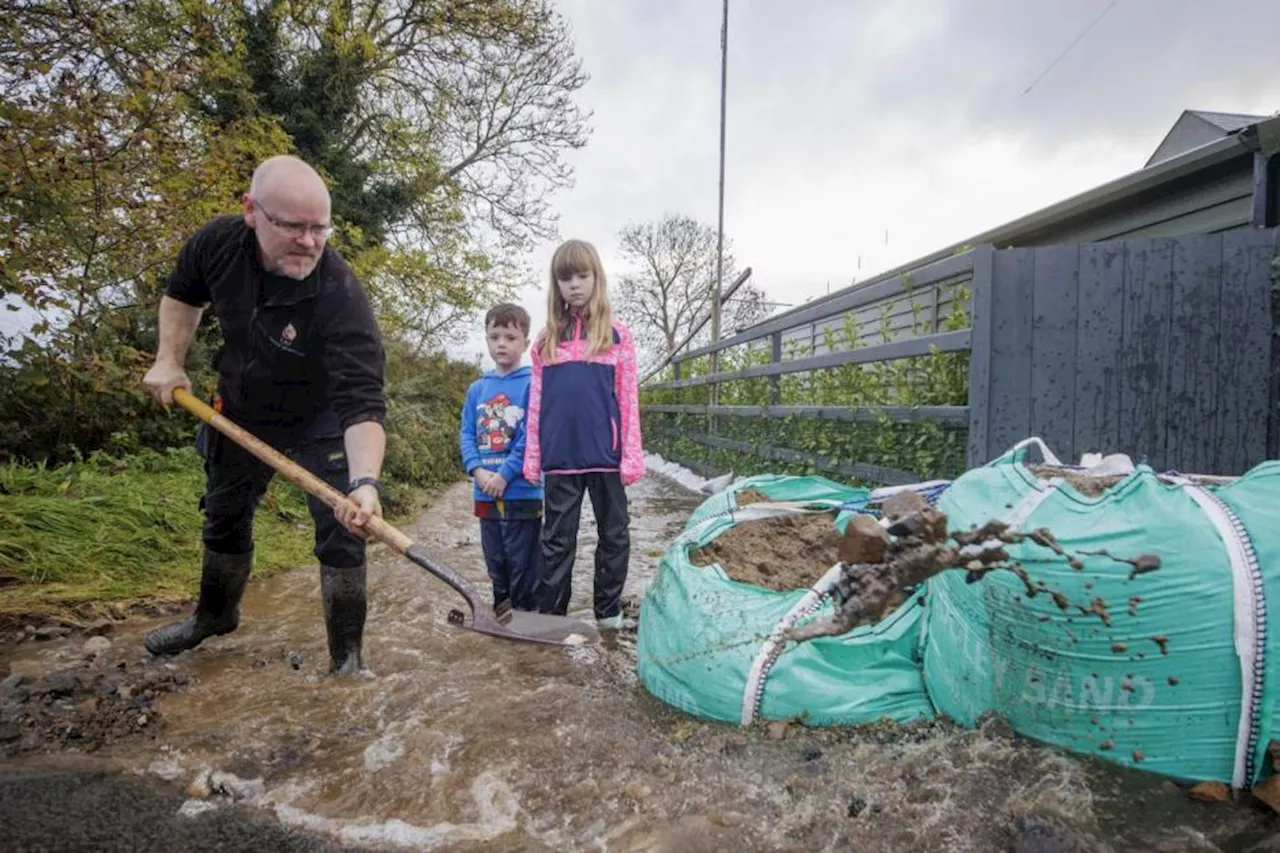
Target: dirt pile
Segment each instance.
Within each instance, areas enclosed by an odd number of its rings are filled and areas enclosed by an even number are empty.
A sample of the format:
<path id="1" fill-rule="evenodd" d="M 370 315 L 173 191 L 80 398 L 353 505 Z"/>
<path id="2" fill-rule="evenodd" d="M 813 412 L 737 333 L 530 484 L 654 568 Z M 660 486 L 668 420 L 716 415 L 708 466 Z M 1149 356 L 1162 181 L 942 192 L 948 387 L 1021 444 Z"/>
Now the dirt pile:
<path id="1" fill-rule="evenodd" d="M 182 688 L 190 682 L 186 675 L 158 665 L 131 664 L 121 661 L 110 665 L 88 663 L 35 678 L 17 672 L 0 681 L 0 754 L 9 756 L 52 749 L 72 749 L 89 752 L 122 740 L 139 737 L 154 738 L 163 727 L 163 720 L 153 704 L 157 696 Z"/>
<path id="2" fill-rule="evenodd" d="M 776 591 L 788 591 L 810 587 L 838 561 L 842 537 L 834 524 L 835 512 L 824 512 L 800 515 L 788 515 L 760 520 L 744 521 L 725 531 L 705 547 L 691 552 L 690 559 L 694 565 L 704 567 L 718 562 L 732 579 Z M 748 491 L 739 496 L 739 506 L 768 499 L 762 496 L 747 501 Z"/>

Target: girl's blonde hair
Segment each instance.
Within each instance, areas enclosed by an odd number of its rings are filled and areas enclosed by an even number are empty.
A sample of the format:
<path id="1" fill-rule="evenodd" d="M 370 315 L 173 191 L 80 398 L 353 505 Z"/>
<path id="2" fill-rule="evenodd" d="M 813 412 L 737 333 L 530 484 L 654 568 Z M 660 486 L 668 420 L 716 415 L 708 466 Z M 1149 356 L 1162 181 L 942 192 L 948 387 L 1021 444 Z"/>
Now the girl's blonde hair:
<path id="1" fill-rule="evenodd" d="M 576 273 L 594 272 L 595 284 L 593 292 L 584 310 L 584 321 L 586 325 L 587 355 L 593 355 L 609 350 L 613 343 L 613 314 L 607 291 L 606 279 L 598 253 L 592 244 L 579 240 L 570 240 L 561 244 L 553 255 L 550 266 L 551 280 L 548 292 L 547 323 L 540 349 L 544 361 L 553 362 L 558 344 L 573 322 L 570 308 L 560 294 L 558 280 L 571 278 Z"/>

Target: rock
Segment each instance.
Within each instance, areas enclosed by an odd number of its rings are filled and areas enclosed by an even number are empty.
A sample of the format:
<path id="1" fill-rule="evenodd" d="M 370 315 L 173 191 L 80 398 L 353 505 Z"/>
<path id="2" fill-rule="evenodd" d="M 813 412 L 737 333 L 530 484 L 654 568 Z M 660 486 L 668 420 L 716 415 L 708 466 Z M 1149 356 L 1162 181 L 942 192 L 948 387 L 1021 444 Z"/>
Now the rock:
<path id="1" fill-rule="evenodd" d="M 104 636 L 98 635 L 91 636 L 84 644 L 83 650 L 86 654 L 95 656 L 104 652 L 111 648 L 113 642 Z"/>
<path id="2" fill-rule="evenodd" d="M 1078 831 L 1056 816 L 1032 814 L 1018 818 L 1013 826 L 1012 853 L 1099 853 L 1110 852 L 1111 848 L 1103 844 L 1093 837 Z"/>
<path id="3" fill-rule="evenodd" d="M 82 631 L 86 637 L 98 637 L 107 635 L 114 632 L 115 626 L 113 622 L 106 619 L 94 621 Z"/>
<path id="4" fill-rule="evenodd" d="M 1229 797 L 1229 790 L 1226 785 L 1218 781 L 1206 781 L 1198 784 L 1191 788 L 1189 793 L 1192 798 L 1205 802 L 1218 803 L 1224 802 Z"/>
<path id="5" fill-rule="evenodd" d="M 265 784 L 262 779 L 247 780 L 226 772 L 213 772 L 209 778 L 210 786 L 214 792 L 240 800 L 255 800 L 265 795 Z"/>
<path id="6" fill-rule="evenodd" d="M 881 506 L 883 514 L 890 519 L 895 519 L 923 510 L 928 507 L 927 502 L 916 492 L 909 490 L 905 490 L 891 496 L 883 501 Z"/>
<path id="7" fill-rule="evenodd" d="M 868 806 L 867 800 L 860 796 L 851 797 L 847 806 L 847 816 L 851 818 L 858 818 Z"/>
<path id="8" fill-rule="evenodd" d="M 847 565 L 875 564 L 882 562 L 890 540 L 889 534 L 872 515 L 858 514 L 850 520 L 839 546 L 838 554 L 839 560 Z"/>
<path id="9" fill-rule="evenodd" d="M 2 694 L 17 690 L 30 680 L 28 676 L 22 673 L 14 672 L 3 679 L 0 683 L 0 694 Z"/>
<path id="10" fill-rule="evenodd" d="M 208 802 L 200 799 L 190 799 L 185 801 L 179 809 L 178 814 L 181 816 L 191 818 L 216 808 L 214 804 Z"/>
<path id="11" fill-rule="evenodd" d="M 19 727 L 16 723 L 8 722 L 0 722 L 0 743 L 7 743 L 18 740 L 21 736 L 21 731 Z"/>
<path id="12" fill-rule="evenodd" d="M 1280 812 L 1280 776 L 1271 776 L 1261 782 L 1253 788 L 1253 794 L 1274 811 Z"/>
<path id="13" fill-rule="evenodd" d="M 32 686 L 31 693 L 38 695 L 63 696 L 68 695 L 75 691 L 77 684 L 75 677 L 69 673 L 54 673 L 39 680 Z"/>
<path id="14" fill-rule="evenodd" d="M 767 727 L 766 736 L 768 740 L 779 741 L 785 738 L 789 725 L 787 721 L 770 721 Z"/>
<path id="15" fill-rule="evenodd" d="M 210 783 L 210 773 L 207 771 L 202 771 L 191 784 L 188 789 L 188 796 L 197 799 L 204 799 L 209 797 L 212 793 L 212 789 Z"/>
<path id="16" fill-rule="evenodd" d="M 48 625 L 33 629 L 30 632 L 34 639 L 42 641 L 48 641 L 58 639 L 66 636 L 70 634 L 70 629 L 64 626 L 58 625 Z"/>

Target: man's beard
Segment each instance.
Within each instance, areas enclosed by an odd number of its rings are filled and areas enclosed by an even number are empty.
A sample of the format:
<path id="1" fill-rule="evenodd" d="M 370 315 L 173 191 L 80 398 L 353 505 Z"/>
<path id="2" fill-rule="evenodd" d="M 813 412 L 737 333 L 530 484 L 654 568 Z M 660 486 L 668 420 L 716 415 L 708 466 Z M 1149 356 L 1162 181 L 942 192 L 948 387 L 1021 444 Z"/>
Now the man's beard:
<path id="1" fill-rule="evenodd" d="M 284 277 L 300 281 L 306 278 L 314 271 L 319 259 L 309 257 L 305 258 L 306 266 L 300 273 L 292 264 L 304 261 L 304 257 L 285 255 L 275 265 L 273 272 Z"/>

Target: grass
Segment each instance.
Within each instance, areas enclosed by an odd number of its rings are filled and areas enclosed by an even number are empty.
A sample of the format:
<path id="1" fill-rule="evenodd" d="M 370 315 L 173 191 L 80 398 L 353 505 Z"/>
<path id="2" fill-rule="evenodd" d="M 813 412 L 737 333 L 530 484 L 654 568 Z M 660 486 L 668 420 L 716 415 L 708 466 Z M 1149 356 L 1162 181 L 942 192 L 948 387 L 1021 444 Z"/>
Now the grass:
<path id="1" fill-rule="evenodd" d="M 0 626 L 10 626 L 39 618 L 86 619 L 100 612 L 107 603 L 170 602 L 192 598 L 200 575 L 203 469 L 194 449 L 185 448 L 162 453 L 147 451 L 119 460 L 101 456 L 52 468 L 14 463 L 0 467 Z M 304 494 L 281 477 L 276 477 L 260 505 L 255 520 L 255 578 L 312 562 L 313 530 Z"/>

